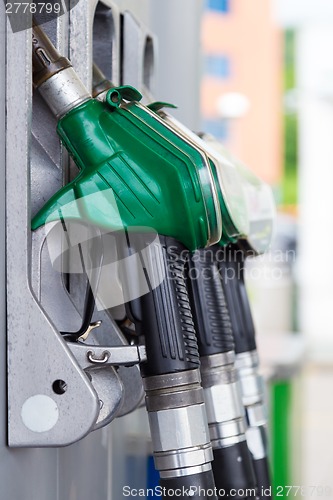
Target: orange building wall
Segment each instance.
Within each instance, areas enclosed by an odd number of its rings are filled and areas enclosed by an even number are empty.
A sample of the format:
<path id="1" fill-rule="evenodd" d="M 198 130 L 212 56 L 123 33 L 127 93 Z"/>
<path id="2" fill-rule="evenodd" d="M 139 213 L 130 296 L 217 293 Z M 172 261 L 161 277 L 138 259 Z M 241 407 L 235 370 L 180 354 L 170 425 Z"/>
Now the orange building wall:
<path id="1" fill-rule="evenodd" d="M 201 92 L 202 112 L 204 118 L 218 118 L 217 98 L 227 92 L 240 92 L 250 99 L 250 107 L 244 117 L 229 120 L 229 134 L 225 143 L 234 155 L 244 162 L 263 179 L 274 185 L 279 181 L 282 169 L 282 67 L 283 61 L 282 34 L 271 19 L 270 0 L 230 0 L 230 12 L 225 14 L 207 10 L 204 15 L 202 30 L 203 54 L 222 54 L 230 57 L 231 65 L 230 77 L 223 79 L 204 75 Z"/>

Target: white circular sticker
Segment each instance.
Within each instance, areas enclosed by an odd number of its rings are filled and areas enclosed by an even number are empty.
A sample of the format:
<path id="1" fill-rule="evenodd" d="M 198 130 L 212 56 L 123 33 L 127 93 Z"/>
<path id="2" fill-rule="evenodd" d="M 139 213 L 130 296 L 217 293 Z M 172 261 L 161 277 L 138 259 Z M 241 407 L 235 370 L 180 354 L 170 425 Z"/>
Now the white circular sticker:
<path id="1" fill-rule="evenodd" d="M 40 433 L 48 431 L 56 425 L 59 417 L 59 410 L 55 401 L 49 396 L 39 394 L 28 398 L 24 403 L 21 410 L 21 415 L 24 425 L 31 431 Z"/>

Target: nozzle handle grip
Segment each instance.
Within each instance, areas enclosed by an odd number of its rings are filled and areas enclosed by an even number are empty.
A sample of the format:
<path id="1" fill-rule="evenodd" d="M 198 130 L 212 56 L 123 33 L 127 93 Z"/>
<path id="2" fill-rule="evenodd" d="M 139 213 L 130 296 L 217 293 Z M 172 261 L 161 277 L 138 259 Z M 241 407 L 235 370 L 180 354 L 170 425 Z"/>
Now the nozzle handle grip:
<path id="1" fill-rule="evenodd" d="M 215 485 L 212 470 L 204 472 L 185 476 L 163 479 L 160 480 L 160 484 L 163 494 L 162 498 L 170 498 L 174 496 L 176 492 L 181 492 L 181 495 L 176 497 L 184 500 L 190 498 L 193 500 L 203 500 L 208 499 L 217 500 L 217 496 L 211 494 L 214 490 Z M 208 492 L 206 496 L 203 492 Z"/>
<path id="2" fill-rule="evenodd" d="M 252 315 L 244 279 L 244 256 L 242 251 L 228 247 L 220 248 L 216 253 L 216 259 L 222 284 L 225 294 L 226 301 L 230 316 L 235 345 L 235 350 L 236 354 L 256 350 L 255 332 Z"/>
<path id="3" fill-rule="evenodd" d="M 213 449 L 214 459 L 212 464 L 215 482 L 217 491 L 225 491 L 224 497 L 232 497 L 238 500 L 244 500 L 248 498 L 255 498 L 256 483 L 251 454 L 248 448 L 246 441 L 242 441 L 231 446 L 217 449 Z M 236 491 L 236 496 L 233 495 Z"/>
<path id="4" fill-rule="evenodd" d="M 145 269 L 149 292 L 137 299 L 127 303 L 127 313 L 135 324 L 137 333 L 145 335 L 147 358 L 147 362 L 142 365 L 142 371 L 145 376 L 159 375 L 193 369 L 197 369 L 199 365 L 199 356 L 195 331 L 184 272 L 188 256 L 188 250 L 175 239 L 159 235 L 159 242 L 151 243 L 145 254 L 143 265 Z M 140 244 L 141 248 L 148 248 L 145 242 Z M 142 235 L 143 240 L 147 236 Z"/>
<path id="5" fill-rule="evenodd" d="M 200 249 L 191 254 L 189 262 L 188 280 L 194 320 L 197 335 L 199 352 L 201 356 L 205 356 L 227 352 L 234 351 L 234 342 L 231 322 L 228 309 L 226 303 L 225 295 L 212 249 Z"/>

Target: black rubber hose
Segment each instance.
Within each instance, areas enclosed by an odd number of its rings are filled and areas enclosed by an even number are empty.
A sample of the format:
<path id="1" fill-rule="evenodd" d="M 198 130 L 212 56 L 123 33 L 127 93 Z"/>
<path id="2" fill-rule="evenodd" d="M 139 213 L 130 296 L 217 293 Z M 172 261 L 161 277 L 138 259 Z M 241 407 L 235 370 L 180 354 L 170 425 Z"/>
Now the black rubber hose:
<path id="1" fill-rule="evenodd" d="M 255 477 L 253 468 L 252 459 L 246 441 L 242 441 L 231 446 L 212 450 L 214 453 L 213 469 L 216 487 L 219 492 L 220 490 L 219 498 L 231 497 L 237 500 L 243 500 L 251 498 L 255 499 L 257 494 Z"/>
<path id="2" fill-rule="evenodd" d="M 183 500 L 187 499 L 196 500 L 203 500 L 208 499 L 217 500 L 214 484 L 213 473 L 211 470 L 206 472 L 185 476 L 160 480 L 160 485 L 162 489 L 162 498 L 179 498 Z"/>

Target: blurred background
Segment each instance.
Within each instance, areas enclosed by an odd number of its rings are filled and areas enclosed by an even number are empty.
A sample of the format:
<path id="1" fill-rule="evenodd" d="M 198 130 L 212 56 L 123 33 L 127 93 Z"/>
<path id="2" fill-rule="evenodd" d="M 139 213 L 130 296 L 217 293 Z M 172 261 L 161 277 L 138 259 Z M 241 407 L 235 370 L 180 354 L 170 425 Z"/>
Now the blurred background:
<path id="1" fill-rule="evenodd" d="M 269 383 L 272 460 L 275 485 L 300 485 L 321 487 L 313 494 L 306 488 L 306 498 L 322 495 L 333 499 L 333 477 L 331 472 L 333 463 L 333 404 L 330 396 L 333 385 L 333 333 L 331 312 L 333 304 L 333 272 L 330 254 L 333 239 L 330 220 L 333 214 L 333 198 L 331 192 L 333 178 L 333 59 L 330 54 L 333 47 L 333 2 L 313 0 L 206 0 L 201 27 L 203 62 L 203 75 L 201 83 L 201 97 L 202 129 L 218 137 L 233 154 L 244 162 L 273 187 L 277 206 L 277 219 L 275 237 L 270 254 L 249 264 L 247 279 L 258 335 L 258 346 Z"/>

